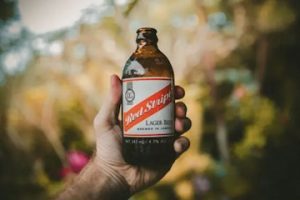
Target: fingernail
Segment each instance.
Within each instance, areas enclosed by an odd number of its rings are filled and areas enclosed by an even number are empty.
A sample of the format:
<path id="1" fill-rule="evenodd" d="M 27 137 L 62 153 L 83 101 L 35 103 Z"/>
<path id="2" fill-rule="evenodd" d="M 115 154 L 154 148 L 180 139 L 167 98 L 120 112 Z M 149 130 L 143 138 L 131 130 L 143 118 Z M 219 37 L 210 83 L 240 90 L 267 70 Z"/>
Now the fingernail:
<path id="1" fill-rule="evenodd" d="M 188 143 L 186 141 L 183 146 L 183 147 L 185 151 L 188 147 Z"/>
<path id="2" fill-rule="evenodd" d="M 184 152 L 188 147 L 189 144 L 185 141 L 183 143 L 182 141 L 181 147 Z"/>
<path id="3" fill-rule="evenodd" d="M 184 128 L 186 131 L 190 129 L 191 125 L 191 121 L 190 120 L 186 120 L 184 123 Z"/>

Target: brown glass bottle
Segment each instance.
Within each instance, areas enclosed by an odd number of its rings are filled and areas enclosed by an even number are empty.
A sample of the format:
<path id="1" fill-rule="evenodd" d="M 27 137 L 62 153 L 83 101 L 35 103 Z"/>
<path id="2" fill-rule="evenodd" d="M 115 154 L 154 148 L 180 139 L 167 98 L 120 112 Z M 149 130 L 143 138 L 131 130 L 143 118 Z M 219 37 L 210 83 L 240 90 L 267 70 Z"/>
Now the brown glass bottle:
<path id="1" fill-rule="evenodd" d="M 137 46 L 136 50 L 127 61 L 124 67 L 122 77 L 123 86 L 122 107 L 123 150 L 123 155 L 127 163 L 138 165 L 156 165 L 168 163 L 174 159 L 175 154 L 173 144 L 175 138 L 174 123 L 174 73 L 171 65 L 167 57 L 158 49 L 157 45 L 158 39 L 156 35 L 157 31 L 153 28 L 141 28 L 137 30 L 137 36 L 136 40 Z"/>

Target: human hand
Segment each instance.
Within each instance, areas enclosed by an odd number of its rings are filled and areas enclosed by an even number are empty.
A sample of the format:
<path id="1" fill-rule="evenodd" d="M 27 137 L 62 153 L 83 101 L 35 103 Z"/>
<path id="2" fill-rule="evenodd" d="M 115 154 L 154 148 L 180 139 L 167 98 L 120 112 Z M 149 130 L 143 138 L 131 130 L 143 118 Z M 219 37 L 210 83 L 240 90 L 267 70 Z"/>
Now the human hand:
<path id="1" fill-rule="evenodd" d="M 118 118 L 120 108 L 121 92 L 121 81 L 118 76 L 114 75 L 111 78 L 111 86 L 110 93 L 101 108 L 94 121 L 94 126 L 96 134 L 96 154 L 93 162 L 102 170 L 110 176 L 117 180 L 115 181 L 122 185 L 123 188 L 125 183 L 131 194 L 133 194 L 150 186 L 159 181 L 169 170 L 175 160 L 166 166 L 159 166 L 156 168 L 148 168 L 140 166 L 134 166 L 126 163 L 123 158 L 122 153 L 122 132 L 120 126 L 120 122 Z M 178 136 L 174 143 L 174 149 L 178 157 L 181 154 L 189 148 L 189 140 L 185 137 L 180 135 L 187 131 L 191 126 L 191 120 L 186 117 L 186 108 L 185 104 L 181 102 L 177 102 L 175 108 L 176 117 L 175 124 L 175 129 Z M 176 85 L 175 90 L 175 98 L 180 100 L 184 95 L 184 89 Z"/>
<path id="2" fill-rule="evenodd" d="M 57 198 L 59 200 L 84 200 L 88 199 L 92 200 L 101 199 L 127 199 L 132 195 L 158 182 L 169 170 L 175 160 L 166 165 L 153 168 L 148 168 L 140 166 L 134 166 L 125 162 L 122 153 L 122 134 L 118 117 L 120 108 L 121 90 L 121 81 L 118 76 L 114 75 L 111 78 L 111 84 L 110 93 L 101 108 L 94 121 L 94 125 L 96 137 L 96 153 L 94 157 L 89 163 L 75 179 L 72 184 L 65 189 Z M 186 108 L 185 104 L 181 102 L 177 102 L 175 106 L 175 112 L 176 116 L 175 123 L 175 129 L 178 137 L 174 143 L 174 147 L 177 157 L 189 148 L 189 141 L 185 136 L 180 136 L 191 127 L 191 123 L 190 119 L 186 117 Z M 175 90 L 175 98 L 180 100 L 184 95 L 184 89 L 176 85 Z"/>

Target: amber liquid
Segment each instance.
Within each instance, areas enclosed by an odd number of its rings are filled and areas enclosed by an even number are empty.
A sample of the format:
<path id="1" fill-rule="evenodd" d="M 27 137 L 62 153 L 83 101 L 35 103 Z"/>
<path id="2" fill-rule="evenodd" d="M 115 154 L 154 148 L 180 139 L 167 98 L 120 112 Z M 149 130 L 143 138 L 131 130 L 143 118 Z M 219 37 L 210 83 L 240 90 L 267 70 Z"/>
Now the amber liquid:
<path id="1" fill-rule="evenodd" d="M 172 136 L 167 137 L 147 138 L 137 138 L 123 137 L 123 155 L 126 162 L 131 164 L 138 165 L 156 166 L 158 165 L 167 164 L 171 162 L 175 159 L 175 154 L 173 145 L 175 137 L 175 131 L 173 131 Z M 174 102 L 174 73 L 171 65 L 169 61 L 165 55 L 161 52 L 159 50 L 156 45 L 142 44 L 138 44 L 138 48 L 131 56 L 128 60 L 124 68 L 123 73 L 122 79 L 137 77 L 167 77 L 171 78 L 172 82 L 171 93 L 172 91 L 173 100 Z M 131 62 L 133 62 L 136 61 L 143 67 L 143 70 L 130 67 Z M 174 107 L 173 112 L 172 116 L 174 116 Z"/>

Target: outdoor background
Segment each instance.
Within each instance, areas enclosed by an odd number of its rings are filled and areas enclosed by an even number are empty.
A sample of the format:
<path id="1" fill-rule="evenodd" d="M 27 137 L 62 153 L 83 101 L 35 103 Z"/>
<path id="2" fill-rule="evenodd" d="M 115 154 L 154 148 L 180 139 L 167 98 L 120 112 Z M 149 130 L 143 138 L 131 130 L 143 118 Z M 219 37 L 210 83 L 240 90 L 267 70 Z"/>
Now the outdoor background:
<path id="1" fill-rule="evenodd" d="M 20 200 L 47 199 L 53 197 L 86 163 L 94 150 L 93 119 L 100 107 L 109 86 L 109 78 L 112 73 L 120 74 L 127 59 L 135 49 L 136 28 L 146 26 L 158 29 L 159 47 L 169 58 L 175 71 L 176 83 L 182 85 L 186 90 L 184 101 L 188 107 L 188 114 L 193 122 L 193 127 L 187 134 L 191 141 L 191 149 L 177 161 L 172 169 L 160 183 L 132 197 L 133 200 L 300 200 L 300 194 L 300 56 L 300 0 L 102 0 L 48 0 L 1 0 L 0 7 L 0 186 L 0 199 L 6 200 L 15 199 Z"/>

